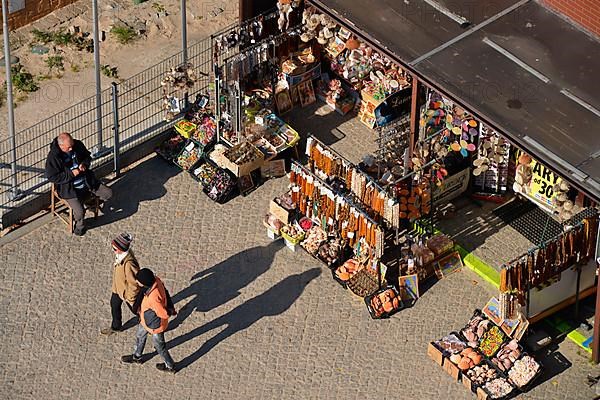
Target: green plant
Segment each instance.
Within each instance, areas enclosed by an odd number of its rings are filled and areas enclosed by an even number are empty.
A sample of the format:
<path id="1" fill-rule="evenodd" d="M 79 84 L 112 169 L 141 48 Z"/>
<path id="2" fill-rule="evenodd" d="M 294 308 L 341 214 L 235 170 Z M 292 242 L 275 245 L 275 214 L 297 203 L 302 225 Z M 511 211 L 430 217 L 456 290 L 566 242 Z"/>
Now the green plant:
<path id="1" fill-rule="evenodd" d="M 28 93 L 38 91 L 39 87 L 35 81 L 32 74 L 25 70 L 21 64 L 17 64 L 11 67 L 12 77 L 12 82 L 15 88 L 23 92 Z"/>
<path id="2" fill-rule="evenodd" d="M 118 42 L 122 44 L 126 44 L 134 40 L 137 35 L 133 28 L 125 25 L 116 25 L 111 28 L 110 33 L 115 37 Z"/>
<path id="3" fill-rule="evenodd" d="M 73 63 L 71 63 L 70 68 L 72 72 L 77 73 L 81 71 L 81 67 L 77 64 Z"/>
<path id="4" fill-rule="evenodd" d="M 54 55 L 52 56 L 48 56 L 45 60 L 46 65 L 49 69 L 49 74 L 55 69 L 60 72 L 60 71 L 64 71 L 64 59 L 62 56 L 58 55 Z"/>
<path id="5" fill-rule="evenodd" d="M 49 32 L 43 31 L 37 29 L 33 29 L 32 32 L 34 42 L 44 44 L 50 43 L 53 39 L 53 34 Z"/>
<path id="6" fill-rule="evenodd" d="M 5 84 L 4 86 L 3 84 L 1 88 L 0 86 L 0 107 L 2 107 L 6 101 L 7 95 Z"/>
<path id="7" fill-rule="evenodd" d="M 52 35 L 52 40 L 56 45 L 67 46 L 75 43 L 75 36 L 71 33 L 70 32 L 58 31 L 59 32 L 54 32 Z"/>
<path id="8" fill-rule="evenodd" d="M 158 13 L 162 13 L 166 12 L 166 10 L 164 6 L 161 3 L 155 2 L 152 4 L 152 8 Z"/>
<path id="9" fill-rule="evenodd" d="M 48 32 L 35 29 L 32 31 L 34 43 L 39 43 L 44 44 L 53 43 L 59 46 L 70 46 L 74 47 L 78 50 L 92 52 L 93 50 L 93 40 L 87 38 L 82 35 L 76 35 L 69 32 L 65 32 L 61 30 L 56 32 Z"/>
<path id="10" fill-rule="evenodd" d="M 101 70 L 102 74 L 110 78 L 118 79 L 118 69 L 115 65 L 115 67 L 111 67 L 111 66 L 107 64 L 105 65 L 101 65 Z"/>

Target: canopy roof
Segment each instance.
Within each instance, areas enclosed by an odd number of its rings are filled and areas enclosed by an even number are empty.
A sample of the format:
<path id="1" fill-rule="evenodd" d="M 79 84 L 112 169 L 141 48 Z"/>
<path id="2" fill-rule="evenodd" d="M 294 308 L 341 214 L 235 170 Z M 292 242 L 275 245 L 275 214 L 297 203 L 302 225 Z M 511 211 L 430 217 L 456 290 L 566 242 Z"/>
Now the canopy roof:
<path id="1" fill-rule="evenodd" d="M 420 78 L 427 84 L 461 105 L 591 197 L 600 202 L 600 80 L 593 73 L 600 70 L 600 41 L 534 1 L 524 0 L 480 0 L 475 3 L 470 0 L 309 0 L 321 11 L 327 13 Z"/>

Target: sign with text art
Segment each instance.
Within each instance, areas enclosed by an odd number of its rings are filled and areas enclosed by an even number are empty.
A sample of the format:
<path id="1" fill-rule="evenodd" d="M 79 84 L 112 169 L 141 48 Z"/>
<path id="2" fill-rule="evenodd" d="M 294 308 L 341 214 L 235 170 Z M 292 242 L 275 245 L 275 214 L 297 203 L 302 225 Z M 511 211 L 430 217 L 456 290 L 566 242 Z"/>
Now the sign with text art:
<path id="1" fill-rule="evenodd" d="M 560 183 L 562 178 L 545 165 L 530 157 L 520 150 L 516 150 L 516 157 L 518 164 L 515 179 L 515 183 L 513 186 L 514 191 L 524 195 L 545 209 L 551 212 L 555 211 L 553 200 L 556 194 L 554 190 L 554 186 Z"/>

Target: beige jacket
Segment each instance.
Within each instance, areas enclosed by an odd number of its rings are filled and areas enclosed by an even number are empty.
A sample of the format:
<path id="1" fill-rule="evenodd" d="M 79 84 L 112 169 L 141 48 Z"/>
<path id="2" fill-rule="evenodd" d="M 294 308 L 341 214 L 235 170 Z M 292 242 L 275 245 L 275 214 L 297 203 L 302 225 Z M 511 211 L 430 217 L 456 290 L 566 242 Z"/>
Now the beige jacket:
<path id="1" fill-rule="evenodd" d="M 112 292 L 117 294 L 122 299 L 132 305 L 135 301 L 137 295 L 140 289 L 135 280 L 135 276 L 139 270 L 139 265 L 131 249 L 129 252 L 121 262 L 115 262 L 114 266 L 113 275 Z"/>

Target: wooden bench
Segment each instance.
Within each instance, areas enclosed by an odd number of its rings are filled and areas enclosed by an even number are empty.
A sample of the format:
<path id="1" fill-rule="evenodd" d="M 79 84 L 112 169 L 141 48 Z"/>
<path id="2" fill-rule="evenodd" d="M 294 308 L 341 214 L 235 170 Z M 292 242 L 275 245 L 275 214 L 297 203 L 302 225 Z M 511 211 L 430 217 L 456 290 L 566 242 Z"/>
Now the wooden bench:
<path id="1" fill-rule="evenodd" d="M 60 220 L 66 224 L 70 233 L 73 233 L 74 227 L 73 211 L 66 200 L 63 199 L 58 195 L 55 184 L 52 184 L 51 191 L 51 211 L 53 215 L 57 216 Z M 97 219 L 101 203 L 101 199 L 91 192 L 89 190 L 82 202 L 84 210 L 84 215 L 87 210 L 94 212 L 94 219 Z M 63 215 L 66 210 L 67 216 Z"/>

